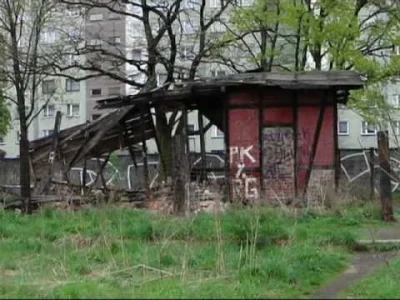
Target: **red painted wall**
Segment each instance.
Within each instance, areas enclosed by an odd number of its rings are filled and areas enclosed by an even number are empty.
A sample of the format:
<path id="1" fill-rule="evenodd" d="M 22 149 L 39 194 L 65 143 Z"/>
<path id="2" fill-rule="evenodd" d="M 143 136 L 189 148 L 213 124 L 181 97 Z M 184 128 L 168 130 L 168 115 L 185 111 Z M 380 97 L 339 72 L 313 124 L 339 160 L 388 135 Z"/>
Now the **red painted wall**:
<path id="1" fill-rule="evenodd" d="M 265 190 L 263 194 L 268 198 L 279 197 L 290 198 L 294 197 L 294 177 L 297 178 L 298 195 L 301 195 L 304 187 L 307 169 L 310 163 L 310 156 L 321 106 L 317 106 L 323 96 L 323 92 L 307 91 L 298 94 L 298 101 L 297 116 L 294 116 L 293 106 L 277 107 L 264 107 L 262 113 L 262 126 L 275 128 L 265 130 L 265 135 L 259 136 L 260 111 L 254 105 L 259 103 L 260 93 L 240 91 L 229 96 L 229 105 L 253 105 L 254 108 L 230 108 L 229 115 L 229 136 L 231 176 L 233 183 L 233 193 L 242 192 L 241 197 L 250 198 L 261 195 L 260 186 L 260 180 L 263 176 L 263 169 L 271 167 L 271 161 L 275 160 L 280 167 L 277 172 L 286 171 L 284 176 L 277 175 L 271 177 L 271 173 L 264 174 L 264 182 Z M 334 122 L 334 106 L 326 107 L 314 163 L 314 169 L 329 168 L 334 169 L 335 137 L 333 130 L 337 128 Z M 270 102 L 277 103 L 281 98 L 286 104 L 293 99 L 293 91 L 266 92 L 262 95 L 263 101 L 267 106 Z M 273 148 L 268 145 L 276 141 L 283 133 L 292 139 L 297 138 L 297 157 L 294 157 L 295 149 L 281 149 L 278 143 Z M 260 161 L 260 152 L 263 146 L 262 139 L 269 141 L 264 143 L 265 150 L 263 154 L 264 168 Z M 287 170 L 294 165 L 298 166 L 292 175 L 288 175 Z M 282 147 L 289 147 L 294 144 L 294 140 L 289 143 L 283 143 Z M 297 136 L 293 137 L 295 132 L 292 128 L 297 118 L 296 126 Z M 276 128 L 282 126 L 290 127 L 285 129 Z M 310 103 L 315 103 L 315 106 L 310 106 Z"/>

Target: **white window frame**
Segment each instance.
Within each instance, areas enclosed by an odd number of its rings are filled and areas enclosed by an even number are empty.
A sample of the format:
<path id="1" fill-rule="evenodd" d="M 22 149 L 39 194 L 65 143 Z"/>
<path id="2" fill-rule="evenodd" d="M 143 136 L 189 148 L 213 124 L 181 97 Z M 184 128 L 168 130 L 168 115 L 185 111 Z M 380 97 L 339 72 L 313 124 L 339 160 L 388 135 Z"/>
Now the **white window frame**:
<path id="1" fill-rule="evenodd" d="M 55 116 L 55 110 L 56 112 L 55 105 L 53 104 L 46 104 L 43 108 L 43 116 L 46 117 L 51 117 Z M 54 109 L 49 109 L 51 107 Z"/>
<path id="2" fill-rule="evenodd" d="M 102 21 L 104 18 L 102 13 L 97 13 L 89 15 L 89 21 Z"/>
<path id="3" fill-rule="evenodd" d="M 395 55 L 400 56 L 400 45 L 394 45 L 394 47 L 393 51 Z"/>
<path id="4" fill-rule="evenodd" d="M 45 129 L 41 131 L 43 132 L 43 136 L 44 137 L 51 136 L 49 135 L 54 133 L 54 130 L 52 129 Z"/>
<path id="5" fill-rule="evenodd" d="M 372 124 L 368 124 L 368 122 L 366 121 L 362 121 L 361 126 L 361 135 L 367 136 L 371 136 L 376 135 L 377 131 L 377 130 L 376 126 Z M 372 133 L 373 132 L 368 132 L 368 126 L 370 125 L 374 126 L 374 132 Z M 365 130 L 364 132 L 364 128 L 367 128 L 366 132 Z"/>
<path id="6" fill-rule="evenodd" d="M 78 55 L 70 54 L 68 56 L 68 64 L 70 65 L 74 65 L 79 63 L 80 61 L 80 59 Z"/>
<path id="7" fill-rule="evenodd" d="M 70 79 L 66 79 L 65 84 L 65 88 L 66 92 L 79 92 L 80 90 L 80 83 L 81 82 Z M 78 85 L 74 87 L 74 84 L 76 84 Z"/>
<path id="8" fill-rule="evenodd" d="M 215 77 L 224 76 L 226 75 L 226 71 L 224 70 L 218 70 L 212 69 L 210 72 L 211 77 Z"/>
<path id="9" fill-rule="evenodd" d="M 346 136 L 350 134 L 350 122 L 346 120 L 339 120 L 337 126 L 337 131 L 339 136 Z M 346 124 L 346 132 L 340 132 L 340 123 L 342 123 L 345 122 Z"/>
<path id="10" fill-rule="evenodd" d="M 52 44 L 56 42 L 57 40 L 58 35 L 57 32 L 53 29 L 49 29 L 43 32 L 42 41 L 45 43 Z"/>
<path id="11" fill-rule="evenodd" d="M 71 104 L 67 104 L 67 116 L 70 117 L 79 117 L 80 115 L 80 105 L 77 103 L 69 103 Z M 74 109 L 72 108 L 77 107 L 78 109 L 76 113 L 76 110 L 74 114 Z"/>
<path id="12" fill-rule="evenodd" d="M 239 0 L 239 5 L 242 7 L 248 7 L 252 5 L 254 1 L 252 0 Z"/>
<path id="13" fill-rule="evenodd" d="M 221 0 L 210 0 L 210 8 L 216 8 L 221 7 Z"/>
<path id="14" fill-rule="evenodd" d="M 393 95 L 392 104 L 394 108 L 400 108 L 400 96 L 399 94 L 395 94 Z"/>
<path id="15" fill-rule="evenodd" d="M 219 139 L 224 138 L 224 134 L 223 132 L 219 130 L 217 126 L 213 125 L 212 132 L 212 138 Z"/>

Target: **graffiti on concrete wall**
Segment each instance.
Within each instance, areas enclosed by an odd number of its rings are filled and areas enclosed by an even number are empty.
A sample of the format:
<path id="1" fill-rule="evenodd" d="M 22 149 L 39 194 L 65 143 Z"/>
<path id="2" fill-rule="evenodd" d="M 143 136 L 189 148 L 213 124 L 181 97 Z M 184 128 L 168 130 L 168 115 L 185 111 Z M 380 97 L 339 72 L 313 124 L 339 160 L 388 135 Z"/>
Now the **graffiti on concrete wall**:
<path id="1" fill-rule="evenodd" d="M 371 172 L 370 155 L 368 150 L 340 156 L 341 158 L 341 169 L 346 178 L 349 183 L 362 185 L 365 187 L 366 180 L 370 177 Z M 391 179 L 392 187 L 392 192 L 400 189 L 400 160 L 392 156 L 390 158 L 391 172 L 393 173 L 389 175 Z M 375 174 L 379 175 L 380 167 L 378 163 L 378 154 L 375 150 L 374 153 L 372 164 L 375 170 Z M 375 191 L 378 192 L 378 187 L 379 185 L 378 180 L 376 180 L 375 185 Z M 377 175 L 376 179 L 380 179 Z"/>

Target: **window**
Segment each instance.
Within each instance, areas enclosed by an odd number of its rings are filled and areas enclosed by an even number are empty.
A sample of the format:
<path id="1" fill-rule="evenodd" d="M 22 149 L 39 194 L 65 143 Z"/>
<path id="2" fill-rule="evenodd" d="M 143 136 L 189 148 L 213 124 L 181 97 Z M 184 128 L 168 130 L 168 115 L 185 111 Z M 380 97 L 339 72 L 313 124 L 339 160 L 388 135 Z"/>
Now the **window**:
<path id="1" fill-rule="evenodd" d="M 54 130 L 46 129 L 47 130 L 43 130 L 43 135 L 44 137 L 49 136 L 53 134 Z"/>
<path id="2" fill-rule="evenodd" d="M 67 15 L 70 16 L 78 16 L 80 15 L 80 11 L 78 9 L 71 7 L 67 7 L 66 12 Z"/>
<path id="3" fill-rule="evenodd" d="M 79 57 L 79 56 L 71 54 L 72 55 L 68 55 L 67 60 L 68 58 L 68 64 L 70 65 L 74 65 L 79 63 L 80 62 Z"/>
<path id="4" fill-rule="evenodd" d="M 43 32 L 42 39 L 44 43 L 55 43 L 57 39 L 57 32 L 54 30 L 50 30 L 50 29 L 48 30 Z"/>
<path id="5" fill-rule="evenodd" d="M 120 95 L 120 87 L 111 87 L 109 88 L 108 89 L 108 95 Z"/>
<path id="6" fill-rule="evenodd" d="M 348 135 L 349 133 L 349 122 L 347 121 L 339 121 L 338 124 L 338 135 Z"/>
<path id="7" fill-rule="evenodd" d="M 213 138 L 222 138 L 224 137 L 224 133 L 220 130 L 219 130 L 217 126 L 213 126 L 212 135 Z"/>
<path id="8" fill-rule="evenodd" d="M 132 59 L 135 60 L 140 61 L 142 58 L 142 53 L 141 49 L 133 49 L 132 52 Z"/>
<path id="9" fill-rule="evenodd" d="M 67 115 L 68 117 L 72 117 L 79 116 L 80 114 L 80 108 L 79 104 L 67 104 Z"/>
<path id="10" fill-rule="evenodd" d="M 93 46 L 93 47 L 97 46 L 101 46 L 103 42 L 101 39 L 92 39 L 88 41 L 87 44 L 89 46 Z"/>
<path id="11" fill-rule="evenodd" d="M 393 48 L 393 53 L 396 55 L 400 55 L 400 45 L 394 45 Z"/>
<path id="12" fill-rule="evenodd" d="M 222 70 L 211 70 L 211 76 L 213 77 L 217 77 L 226 75 L 226 72 Z"/>
<path id="13" fill-rule="evenodd" d="M 195 56 L 193 52 L 192 51 L 191 47 L 182 46 L 180 50 L 180 59 L 185 60 L 194 59 Z"/>
<path id="14" fill-rule="evenodd" d="M 54 116 L 55 114 L 55 106 L 52 104 L 47 104 L 49 105 L 45 105 L 43 109 L 43 113 L 45 117 L 47 117 Z"/>
<path id="15" fill-rule="evenodd" d="M 66 82 L 66 90 L 67 92 L 71 92 L 80 91 L 80 82 L 78 81 L 73 80 L 69 79 L 67 79 Z"/>
<path id="16" fill-rule="evenodd" d="M 113 36 L 115 37 L 111 37 L 109 40 L 111 44 L 120 44 L 121 42 L 121 38 L 117 36 Z"/>
<path id="17" fill-rule="evenodd" d="M 210 7 L 215 8 L 220 7 L 221 5 L 221 1 L 223 0 L 210 0 Z"/>
<path id="18" fill-rule="evenodd" d="M 42 84 L 42 93 L 45 94 L 51 94 L 55 92 L 56 88 L 55 80 L 44 80 Z"/>
<path id="19" fill-rule="evenodd" d="M 253 0 L 239 0 L 238 3 L 239 5 L 243 7 L 247 6 L 251 6 L 253 4 Z"/>
<path id="20" fill-rule="evenodd" d="M 92 14 L 89 16 L 89 20 L 92 21 L 98 21 L 103 20 L 103 14 L 99 13 L 97 14 Z"/>
<path id="21" fill-rule="evenodd" d="M 99 114 L 94 114 L 90 117 L 92 117 L 92 121 L 99 119 L 101 115 Z"/>
<path id="22" fill-rule="evenodd" d="M 181 22 L 182 28 L 182 32 L 188 34 L 192 34 L 196 32 L 199 27 L 199 25 L 195 22 L 187 20 L 185 20 Z"/>
<path id="23" fill-rule="evenodd" d="M 108 16 L 108 19 L 111 20 L 116 20 L 120 19 L 120 17 L 118 13 L 116 13 L 110 12 Z"/>
<path id="24" fill-rule="evenodd" d="M 188 132 L 189 136 L 187 137 L 192 138 L 194 139 L 195 137 L 194 135 L 190 135 L 190 133 L 195 131 L 195 126 L 192 124 L 188 124 L 187 127 Z"/>
<path id="25" fill-rule="evenodd" d="M 393 102 L 392 104 L 394 108 L 400 108 L 400 95 L 393 95 Z"/>
<path id="26" fill-rule="evenodd" d="M 101 88 L 96 88 L 98 89 L 92 89 L 91 91 L 91 95 L 94 96 L 100 96 L 102 95 L 102 91 Z"/>
<path id="27" fill-rule="evenodd" d="M 392 131 L 395 135 L 400 135 L 400 121 L 394 121 L 391 123 Z"/>
<path id="28" fill-rule="evenodd" d="M 377 130 L 374 124 L 371 124 L 365 121 L 363 121 L 362 124 L 362 130 L 361 134 L 364 135 L 375 135 Z"/>
<path id="29" fill-rule="evenodd" d="M 225 27 L 221 22 L 217 21 L 215 21 L 211 26 L 211 32 L 218 33 L 224 32 L 225 31 Z"/>
<path id="30" fill-rule="evenodd" d="M 195 9 L 198 4 L 199 4 L 197 0 L 184 0 L 183 3 L 183 8 L 186 9 Z"/>

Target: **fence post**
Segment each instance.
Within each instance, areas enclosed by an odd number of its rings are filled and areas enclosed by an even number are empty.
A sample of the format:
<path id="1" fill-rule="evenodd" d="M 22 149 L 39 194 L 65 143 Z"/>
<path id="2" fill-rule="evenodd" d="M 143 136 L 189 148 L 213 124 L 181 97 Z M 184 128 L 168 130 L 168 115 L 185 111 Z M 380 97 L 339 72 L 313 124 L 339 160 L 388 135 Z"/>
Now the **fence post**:
<path id="1" fill-rule="evenodd" d="M 391 187 L 390 168 L 390 156 L 389 147 L 388 131 L 378 131 L 378 151 L 379 155 L 380 175 L 380 194 L 382 209 L 382 218 L 386 221 L 395 221 L 393 210 L 392 199 Z"/>
<path id="2" fill-rule="evenodd" d="M 375 197 L 375 172 L 374 153 L 374 148 L 371 147 L 369 150 L 369 157 L 368 161 L 370 170 L 370 197 L 369 197 L 371 201 L 373 201 Z"/>

